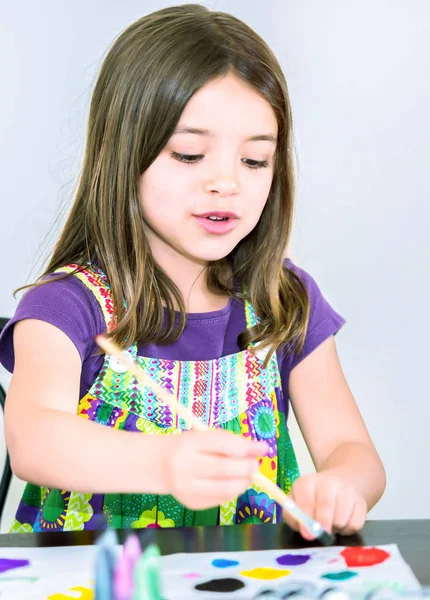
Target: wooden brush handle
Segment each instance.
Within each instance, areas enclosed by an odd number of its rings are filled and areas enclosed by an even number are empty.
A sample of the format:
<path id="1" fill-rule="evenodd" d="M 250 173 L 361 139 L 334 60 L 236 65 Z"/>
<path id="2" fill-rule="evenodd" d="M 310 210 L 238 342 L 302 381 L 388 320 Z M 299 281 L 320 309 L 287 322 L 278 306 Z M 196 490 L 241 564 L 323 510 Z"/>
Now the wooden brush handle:
<path id="1" fill-rule="evenodd" d="M 96 343 L 108 354 L 116 357 L 134 376 L 138 380 L 145 385 L 165 404 L 169 406 L 194 429 L 200 431 L 204 431 L 210 429 L 201 421 L 188 409 L 179 402 L 176 397 L 171 394 L 151 378 L 145 374 L 139 365 L 135 363 L 131 357 L 127 352 L 123 352 L 112 342 L 103 336 L 96 336 Z M 253 477 L 253 482 L 257 485 L 273 498 L 276 502 L 282 506 L 288 498 L 286 494 L 276 485 L 269 480 L 264 475 L 257 471 Z"/>

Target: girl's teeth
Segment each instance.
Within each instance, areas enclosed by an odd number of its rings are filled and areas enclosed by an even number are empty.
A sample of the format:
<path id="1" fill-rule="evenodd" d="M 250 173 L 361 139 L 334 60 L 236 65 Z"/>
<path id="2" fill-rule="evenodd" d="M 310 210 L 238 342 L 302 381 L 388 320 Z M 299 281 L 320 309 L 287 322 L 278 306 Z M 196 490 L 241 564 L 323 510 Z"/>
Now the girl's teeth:
<path id="1" fill-rule="evenodd" d="M 229 219 L 226 217 L 220 217 L 211 216 L 207 217 L 209 220 L 218 221 L 223 221 Z"/>

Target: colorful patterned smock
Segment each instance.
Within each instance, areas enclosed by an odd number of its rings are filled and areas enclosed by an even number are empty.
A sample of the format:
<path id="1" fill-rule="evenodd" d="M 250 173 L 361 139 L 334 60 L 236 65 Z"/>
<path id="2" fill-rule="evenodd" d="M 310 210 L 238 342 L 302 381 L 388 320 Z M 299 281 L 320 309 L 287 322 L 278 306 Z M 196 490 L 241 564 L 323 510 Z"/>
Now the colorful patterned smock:
<path id="1" fill-rule="evenodd" d="M 267 368 L 263 368 L 263 358 L 253 354 L 249 349 L 212 360 L 169 360 L 139 356 L 135 345 L 126 350 L 140 365 L 149 376 L 173 394 L 209 427 L 225 429 L 252 439 L 266 441 L 269 447 L 269 455 L 259 459 L 261 472 L 288 493 L 293 482 L 299 475 L 296 459 L 286 425 L 284 412 L 278 408 L 283 405 L 281 379 L 276 354 L 270 359 Z M 11 532 L 78 530 L 88 529 L 164 527 L 252 523 L 275 523 L 281 520 L 281 508 L 264 492 L 254 485 L 236 499 L 221 506 L 201 511 L 189 510 L 171 496 L 147 494 L 95 494 L 53 489 L 27 484 L 12 526 Z M 110 427 L 154 435 L 165 434 L 180 434 L 188 425 L 169 407 L 161 404 L 151 391 L 140 383 L 113 357 L 106 356 L 92 386 L 79 402 L 77 412 L 79 416 Z M 78 278 L 94 296 L 103 312 L 106 328 L 110 325 L 113 313 L 111 292 L 105 274 L 93 268 L 80 271 L 72 276 Z M 250 303 L 245 302 L 246 325 L 249 329 L 257 323 L 257 317 Z M 75 265 L 60 270 L 73 272 Z"/>

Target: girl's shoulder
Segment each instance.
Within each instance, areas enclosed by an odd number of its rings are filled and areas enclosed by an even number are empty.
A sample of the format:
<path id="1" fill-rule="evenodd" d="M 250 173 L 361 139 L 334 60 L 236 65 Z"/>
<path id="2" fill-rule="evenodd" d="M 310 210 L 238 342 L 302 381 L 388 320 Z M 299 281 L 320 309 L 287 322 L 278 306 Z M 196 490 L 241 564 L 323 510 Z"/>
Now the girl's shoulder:
<path id="1" fill-rule="evenodd" d="M 95 295 L 79 278 L 72 275 L 58 280 L 54 274 L 47 276 L 47 283 L 29 288 L 20 300 L 13 316 L 7 324 L 0 338 L 0 361 L 7 370 L 12 372 L 14 365 L 13 332 L 14 325 L 18 322 L 27 319 L 35 319 L 44 321 L 53 325 L 65 333 L 76 346 L 83 361 L 95 351 L 96 347 L 94 340 L 96 335 L 105 331 L 106 327 L 105 321 L 100 304 Z"/>
<path id="2" fill-rule="evenodd" d="M 314 278 L 306 271 L 298 266 L 289 259 L 284 260 L 284 268 L 291 271 L 297 275 L 304 285 L 308 293 L 310 308 L 309 318 L 306 336 L 304 346 L 301 353 L 291 358 L 292 363 L 291 368 L 295 366 L 324 341 L 329 337 L 335 335 L 344 324 L 345 320 L 333 307 L 321 290 Z"/>
<path id="3" fill-rule="evenodd" d="M 321 292 L 318 285 L 312 276 L 306 271 L 302 268 L 295 264 L 289 257 L 284 260 L 284 269 L 292 272 L 299 277 L 302 282 L 306 288 L 308 293 L 311 301 L 311 296 L 317 296 L 321 294 Z"/>

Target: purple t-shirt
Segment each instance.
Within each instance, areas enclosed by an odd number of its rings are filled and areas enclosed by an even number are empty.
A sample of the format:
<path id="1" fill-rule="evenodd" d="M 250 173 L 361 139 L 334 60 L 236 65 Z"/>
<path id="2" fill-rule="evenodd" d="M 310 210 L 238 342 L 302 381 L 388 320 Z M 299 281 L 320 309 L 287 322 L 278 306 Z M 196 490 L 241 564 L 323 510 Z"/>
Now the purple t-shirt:
<path id="1" fill-rule="evenodd" d="M 103 363 L 103 356 L 96 355 L 98 348 L 94 340 L 96 335 L 105 332 L 106 327 L 101 308 L 94 295 L 77 277 L 71 277 L 29 290 L 20 301 L 14 316 L 8 323 L 0 338 L 0 361 L 8 371 L 13 372 L 14 364 L 13 327 L 16 322 L 30 318 L 45 321 L 57 327 L 67 335 L 78 349 L 82 362 L 80 389 L 81 398 L 89 391 Z M 184 331 L 177 342 L 166 346 L 152 344 L 139 348 L 138 354 L 146 357 L 176 360 L 209 360 L 236 353 L 240 351 L 236 338 L 247 328 L 243 303 L 235 299 L 230 300 L 225 308 L 207 313 L 189 313 Z M 344 323 L 344 319 L 336 312 L 324 298 L 314 280 L 304 271 L 287 259 L 285 266 L 293 271 L 299 276 L 306 287 L 310 298 L 310 320 L 303 350 L 298 356 L 279 348 L 277 355 L 281 376 L 286 414 L 288 405 L 288 387 L 291 370 L 325 340 L 336 333 Z"/>

